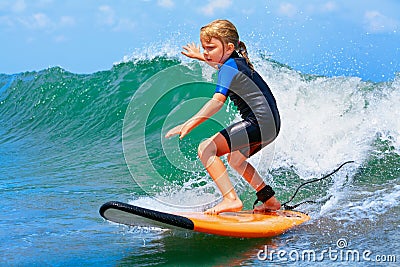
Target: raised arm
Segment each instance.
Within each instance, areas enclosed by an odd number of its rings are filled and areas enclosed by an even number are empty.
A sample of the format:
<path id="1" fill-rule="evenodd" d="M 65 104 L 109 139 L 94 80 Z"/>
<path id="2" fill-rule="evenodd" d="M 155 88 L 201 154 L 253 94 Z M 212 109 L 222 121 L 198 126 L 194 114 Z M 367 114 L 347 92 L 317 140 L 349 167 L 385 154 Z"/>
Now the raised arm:
<path id="1" fill-rule="evenodd" d="M 200 110 L 200 111 L 182 125 L 179 125 L 172 129 L 167 133 L 165 137 L 168 138 L 174 135 L 179 134 L 180 140 L 185 136 L 192 130 L 206 120 L 211 117 L 221 109 L 226 99 L 226 96 L 220 93 L 215 93 L 212 99 L 207 102 Z"/>

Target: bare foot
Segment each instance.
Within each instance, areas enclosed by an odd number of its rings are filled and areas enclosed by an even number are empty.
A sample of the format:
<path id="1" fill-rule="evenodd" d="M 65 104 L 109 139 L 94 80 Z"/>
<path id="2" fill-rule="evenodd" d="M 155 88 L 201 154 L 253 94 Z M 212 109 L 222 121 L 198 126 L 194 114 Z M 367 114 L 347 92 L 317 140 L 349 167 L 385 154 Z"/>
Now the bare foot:
<path id="1" fill-rule="evenodd" d="M 238 211 L 242 210 L 243 205 L 241 200 L 238 198 L 233 199 L 227 198 L 223 198 L 222 202 L 221 202 L 214 207 L 209 209 L 204 212 L 206 214 L 218 214 L 222 212 L 229 212 Z"/>
<path id="2" fill-rule="evenodd" d="M 259 212 L 274 211 L 279 210 L 281 206 L 280 202 L 274 197 L 271 197 L 270 199 L 261 205 L 255 207 L 254 210 L 255 212 Z"/>

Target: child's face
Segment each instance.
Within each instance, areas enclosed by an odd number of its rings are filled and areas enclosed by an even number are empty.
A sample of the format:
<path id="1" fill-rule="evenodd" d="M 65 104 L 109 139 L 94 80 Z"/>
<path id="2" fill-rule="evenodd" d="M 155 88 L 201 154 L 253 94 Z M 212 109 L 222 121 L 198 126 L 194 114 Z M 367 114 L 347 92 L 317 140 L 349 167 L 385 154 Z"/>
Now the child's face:
<path id="1" fill-rule="evenodd" d="M 222 42 L 218 39 L 214 37 L 213 37 L 208 41 L 207 41 L 202 38 L 201 39 L 202 46 L 204 50 L 203 53 L 205 60 L 209 65 L 222 64 L 227 60 L 232 53 L 234 48 L 232 50 L 231 48 L 232 44 L 228 43 L 230 44 L 224 46 Z"/>

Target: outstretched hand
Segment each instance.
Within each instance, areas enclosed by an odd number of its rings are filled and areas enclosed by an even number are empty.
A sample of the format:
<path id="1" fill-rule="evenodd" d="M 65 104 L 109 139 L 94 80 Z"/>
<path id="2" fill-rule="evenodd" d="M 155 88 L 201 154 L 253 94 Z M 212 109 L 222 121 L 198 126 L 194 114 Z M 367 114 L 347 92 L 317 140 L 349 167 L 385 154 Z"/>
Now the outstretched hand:
<path id="1" fill-rule="evenodd" d="M 166 133 L 165 137 L 168 138 L 172 137 L 172 136 L 180 134 L 181 129 L 183 125 L 179 125 L 175 127 L 170 130 Z"/>
<path id="2" fill-rule="evenodd" d="M 204 57 L 202 53 L 200 51 L 200 45 L 196 45 L 194 42 L 190 44 L 188 44 L 185 46 L 183 46 L 184 51 L 180 52 L 184 55 L 190 58 L 202 60 L 204 61 Z"/>
<path id="3" fill-rule="evenodd" d="M 164 136 L 167 138 L 169 138 L 175 135 L 179 135 L 180 140 L 181 139 L 185 136 L 190 132 L 190 128 L 189 130 L 188 127 L 185 127 L 185 124 L 182 124 L 175 127 L 168 131 L 166 135 Z"/>

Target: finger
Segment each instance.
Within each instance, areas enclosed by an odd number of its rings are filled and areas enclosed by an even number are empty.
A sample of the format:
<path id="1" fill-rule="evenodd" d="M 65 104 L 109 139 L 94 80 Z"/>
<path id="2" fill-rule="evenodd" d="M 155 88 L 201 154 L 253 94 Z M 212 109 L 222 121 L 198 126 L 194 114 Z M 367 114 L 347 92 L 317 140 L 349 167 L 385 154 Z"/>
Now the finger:
<path id="1" fill-rule="evenodd" d="M 179 137 L 181 141 L 187 134 L 186 130 L 185 132 L 180 132 L 179 135 L 180 133 Z"/>
<path id="2" fill-rule="evenodd" d="M 189 47 L 192 49 L 196 49 L 196 47 L 197 47 L 195 43 L 191 43 L 190 45 L 189 43 Z"/>
<path id="3" fill-rule="evenodd" d="M 170 131 L 164 136 L 167 138 L 168 138 L 177 134 L 178 133 Z"/>

